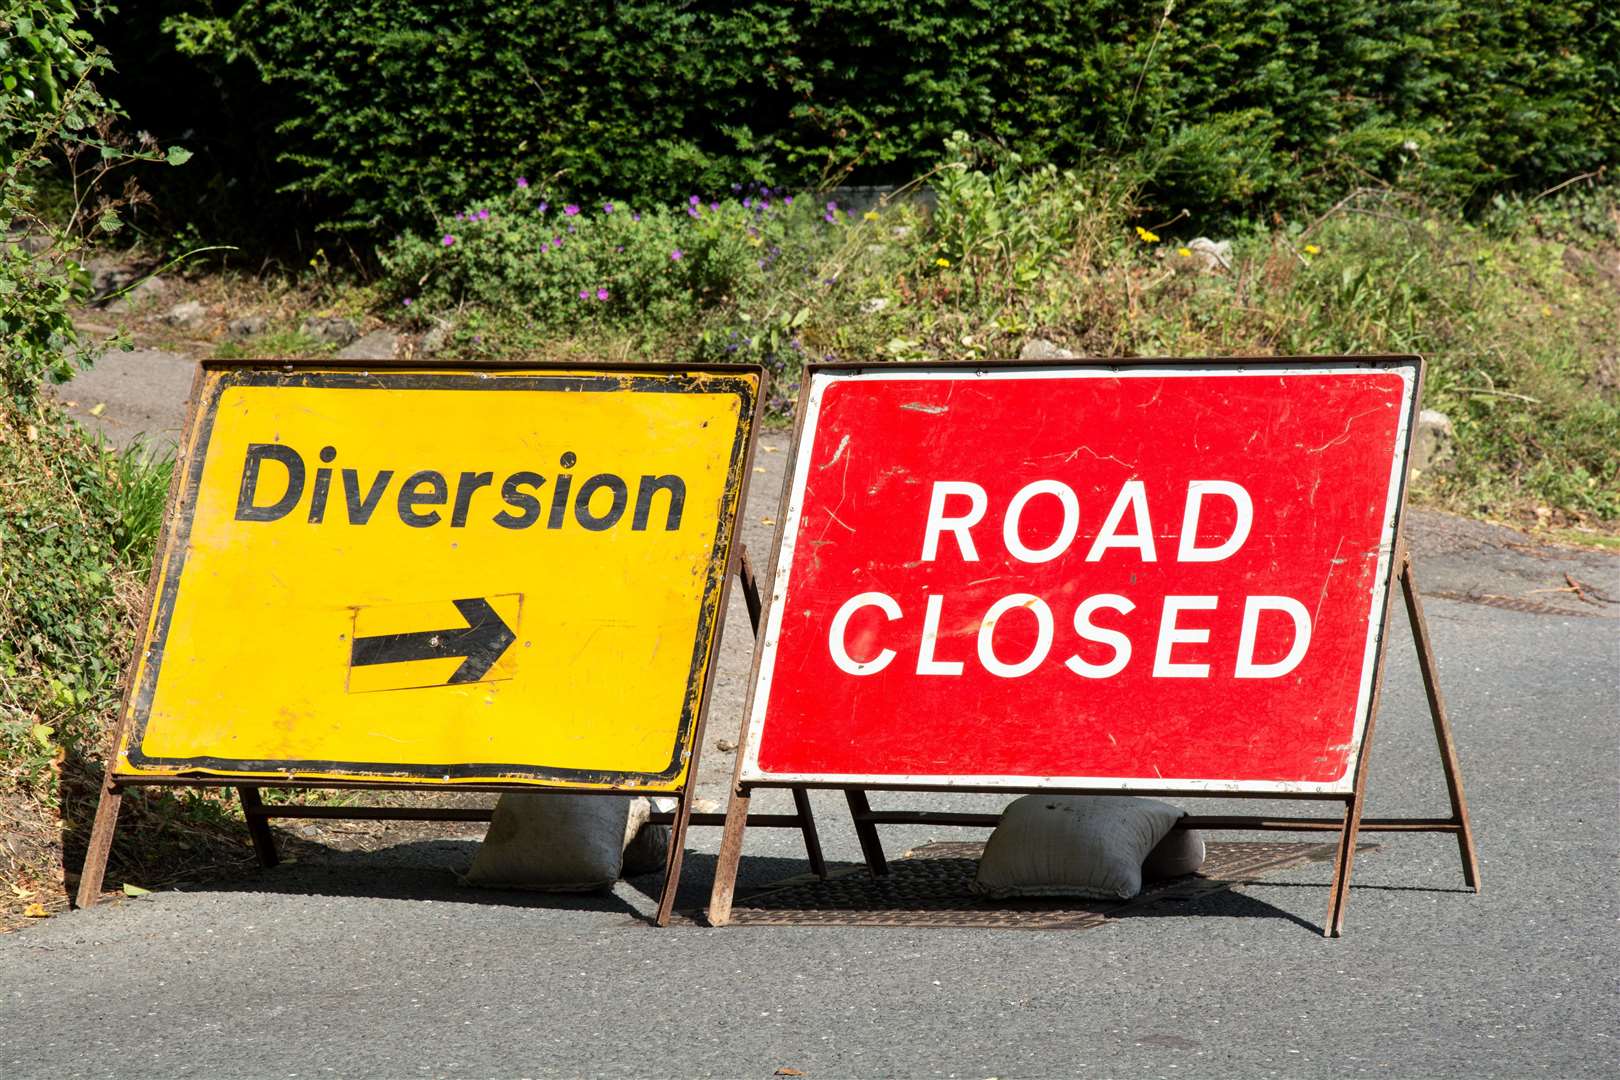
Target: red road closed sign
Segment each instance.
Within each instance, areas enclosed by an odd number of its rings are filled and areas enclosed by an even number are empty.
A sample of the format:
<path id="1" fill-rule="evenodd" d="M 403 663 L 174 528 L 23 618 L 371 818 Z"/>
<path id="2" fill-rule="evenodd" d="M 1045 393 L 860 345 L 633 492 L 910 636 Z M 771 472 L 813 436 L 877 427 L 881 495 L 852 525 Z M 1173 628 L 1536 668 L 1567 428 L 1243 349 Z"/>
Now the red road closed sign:
<path id="1" fill-rule="evenodd" d="M 1331 793 L 1350 792 L 1372 697 L 1419 379 L 1418 359 L 1271 363 L 1200 362 L 988 369 L 822 368 L 809 380 L 740 779 L 746 783 Z"/>

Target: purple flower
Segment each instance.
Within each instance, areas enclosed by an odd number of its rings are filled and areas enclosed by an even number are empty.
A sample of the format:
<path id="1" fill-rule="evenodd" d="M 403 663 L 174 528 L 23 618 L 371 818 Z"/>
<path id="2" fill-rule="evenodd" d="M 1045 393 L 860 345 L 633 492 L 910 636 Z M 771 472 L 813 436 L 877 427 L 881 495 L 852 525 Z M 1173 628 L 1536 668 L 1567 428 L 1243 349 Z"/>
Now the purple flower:
<path id="1" fill-rule="evenodd" d="M 611 202 L 603 203 L 603 210 L 604 214 L 612 214 L 614 211 L 614 206 Z"/>
<path id="2" fill-rule="evenodd" d="M 411 306 L 413 302 L 412 298 L 407 297 L 403 299 L 403 306 L 407 307 Z"/>
<path id="3" fill-rule="evenodd" d="M 787 206 L 791 206 L 793 203 L 793 197 L 790 195 L 784 197 L 784 204 Z"/>
<path id="4" fill-rule="evenodd" d="M 833 212 L 838 209 L 836 201 L 829 201 L 826 205 L 826 211 Z"/>
<path id="5" fill-rule="evenodd" d="M 567 231 L 570 233 L 574 233 L 577 231 L 575 225 L 569 225 Z"/>
<path id="6" fill-rule="evenodd" d="M 632 222 L 639 223 L 641 220 L 641 215 L 637 212 L 632 212 L 631 217 Z"/>
<path id="7" fill-rule="evenodd" d="M 596 299 L 599 301 L 605 301 L 609 299 L 609 290 L 606 288 L 598 288 L 596 291 Z"/>
<path id="8" fill-rule="evenodd" d="M 752 207 L 752 198 L 744 198 L 741 202 L 742 208 L 748 209 Z"/>
<path id="9" fill-rule="evenodd" d="M 579 206 L 575 204 L 566 204 L 564 208 L 564 212 L 566 216 L 575 216 L 579 214 L 580 210 Z"/>
<path id="10" fill-rule="evenodd" d="M 527 178 L 521 176 L 517 178 L 516 183 L 517 188 L 522 189 L 526 189 L 529 185 Z"/>
<path id="11" fill-rule="evenodd" d="M 549 208 L 549 204 L 545 201 L 541 201 L 538 206 L 538 211 L 543 215 Z"/>
<path id="12" fill-rule="evenodd" d="M 488 220 L 490 215 L 487 209 L 481 209 L 477 211 L 477 220 Z"/>
<path id="13" fill-rule="evenodd" d="M 463 216 L 461 212 L 457 212 L 454 216 L 454 220 L 459 222 L 463 220 Z"/>
<path id="14" fill-rule="evenodd" d="M 733 183 L 731 186 L 731 191 L 735 194 L 740 193 L 742 189 L 742 185 L 739 183 Z"/>
<path id="15" fill-rule="evenodd" d="M 450 234 L 445 234 L 443 237 L 441 242 L 444 247 L 450 247 L 456 242 L 456 238 Z"/>
<path id="16" fill-rule="evenodd" d="M 688 201 L 691 206 L 698 206 L 701 201 L 699 196 L 695 195 L 690 195 Z"/>
<path id="17" fill-rule="evenodd" d="M 709 204 L 709 209 L 713 212 L 718 212 L 720 208 L 720 204 L 716 201 Z"/>
<path id="18" fill-rule="evenodd" d="M 671 251 L 670 255 L 671 261 L 679 261 L 684 258 L 684 253 L 678 248 Z"/>
<path id="19" fill-rule="evenodd" d="M 590 293 L 588 289 L 581 289 L 578 294 L 579 299 L 586 300 L 590 298 Z"/>
<path id="20" fill-rule="evenodd" d="M 551 239 L 551 243 L 550 245 L 552 249 L 560 249 L 563 245 L 563 241 L 559 236 L 555 236 Z"/>
<path id="21" fill-rule="evenodd" d="M 829 211 L 823 215 L 823 220 L 828 223 L 833 223 L 835 219 L 833 212 Z"/>

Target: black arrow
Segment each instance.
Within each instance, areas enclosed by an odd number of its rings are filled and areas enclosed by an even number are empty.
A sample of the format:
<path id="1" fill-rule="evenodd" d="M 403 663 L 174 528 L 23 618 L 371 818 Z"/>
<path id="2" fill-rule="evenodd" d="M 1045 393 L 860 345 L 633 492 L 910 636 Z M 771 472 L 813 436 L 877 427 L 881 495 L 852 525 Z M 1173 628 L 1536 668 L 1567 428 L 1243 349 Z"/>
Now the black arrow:
<path id="1" fill-rule="evenodd" d="M 452 657 L 465 657 L 464 661 L 448 679 L 446 685 L 478 682 L 515 641 L 515 635 L 486 599 L 476 597 L 452 601 L 467 623 L 466 627 L 355 638 L 352 644 L 351 667 L 356 667 Z"/>

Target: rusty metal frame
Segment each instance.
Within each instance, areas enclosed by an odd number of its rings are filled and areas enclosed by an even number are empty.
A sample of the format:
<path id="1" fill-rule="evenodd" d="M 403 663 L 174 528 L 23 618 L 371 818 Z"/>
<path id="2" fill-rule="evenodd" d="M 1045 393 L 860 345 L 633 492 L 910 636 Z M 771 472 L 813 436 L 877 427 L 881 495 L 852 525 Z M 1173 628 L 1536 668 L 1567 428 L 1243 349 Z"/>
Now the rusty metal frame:
<path id="1" fill-rule="evenodd" d="M 1341 937 L 1358 835 L 1362 831 L 1454 833 L 1457 837 L 1466 885 L 1479 892 L 1478 864 L 1453 736 L 1439 688 L 1437 666 L 1402 529 L 1411 477 L 1410 450 L 1425 383 L 1426 363 L 1417 355 L 1358 356 L 1087 359 L 1022 361 L 1004 366 L 1034 369 L 1070 367 L 1108 368 L 1177 365 L 1306 367 L 1399 361 L 1414 364 L 1416 376 L 1406 437 L 1408 453 L 1392 518 L 1393 547 L 1374 659 L 1375 671 L 1351 792 L 1223 792 L 1153 789 L 1150 794 L 1207 798 L 1249 798 L 1337 802 L 1344 808 L 1338 818 L 1225 815 L 1185 817 L 1178 827 L 1214 830 L 1336 832 L 1340 835 L 1323 935 Z M 1450 818 L 1363 818 L 1370 752 L 1380 704 L 1393 606 L 1390 590 L 1398 578 L 1402 590 L 1452 808 Z M 1122 794 L 1085 788 L 944 786 L 924 784 L 861 785 L 796 781 L 800 786 L 844 790 L 867 868 L 876 877 L 889 871 L 877 828 L 881 824 L 928 824 L 946 826 L 995 827 L 1000 815 L 918 811 L 872 811 L 866 793 L 877 790 L 954 792 Z M 707 915 L 711 926 L 725 926 L 730 919 L 752 788 L 782 787 L 781 783 L 742 781 L 742 769 L 763 657 L 763 640 L 758 639 L 741 723 L 737 767 Z M 786 522 L 810 395 L 801 393 L 796 411 L 785 485 L 777 520 Z M 858 374 L 895 368 L 885 363 L 819 363 L 806 366 L 805 383 L 820 371 Z M 991 371 L 1003 365 L 941 361 L 904 365 L 904 370 Z M 783 537 L 779 529 L 771 564 L 776 565 Z"/>
<path id="2" fill-rule="evenodd" d="M 759 381 L 738 481 L 738 495 L 716 609 L 716 623 L 690 743 L 691 761 L 673 812 L 652 814 L 652 822 L 671 825 L 664 881 L 654 922 L 667 926 L 678 888 L 687 827 L 724 824 L 723 814 L 694 814 L 692 805 L 715 673 L 721 650 L 732 577 L 739 577 L 756 635 L 759 628 L 760 596 L 741 531 L 755 450 L 769 384 L 769 373 L 754 365 L 718 364 L 663 365 L 575 362 L 566 363 L 417 361 L 400 362 L 272 361 L 203 361 L 198 364 L 188 401 L 181 445 L 171 479 L 156 557 L 148 579 L 143 610 L 151 612 L 184 488 L 185 465 L 195 452 L 196 417 L 208 373 L 221 370 L 310 371 L 412 371 L 513 370 L 580 371 L 643 374 L 662 371 L 757 374 Z M 296 776 L 255 778 L 251 783 L 216 777 L 116 777 L 116 754 L 129 728 L 137 653 L 125 671 L 119 718 L 111 732 L 100 796 L 75 901 L 79 908 L 93 907 L 100 897 L 124 788 L 149 786 L 236 787 L 257 860 L 265 867 L 274 867 L 280 860 L 269 822 L 277 818 L 369 820 L 490 821 L 493 811 L 485 808 L 265 805 L 260 789 L 275 788 L 445 791 L 445 785 L 406 780 L 300 781 Z M 808 796 L 804 789 L 794 789 L 795 814 L 757 815 L 749 823 L 757 826 L 800 829 L 812 867 L 822 877 L 827 873 Z M 488 782 L 453 785 L 456 791 L 511 792 L 560 791 L 578 795 L 619 794 L 623 791 Z"/>

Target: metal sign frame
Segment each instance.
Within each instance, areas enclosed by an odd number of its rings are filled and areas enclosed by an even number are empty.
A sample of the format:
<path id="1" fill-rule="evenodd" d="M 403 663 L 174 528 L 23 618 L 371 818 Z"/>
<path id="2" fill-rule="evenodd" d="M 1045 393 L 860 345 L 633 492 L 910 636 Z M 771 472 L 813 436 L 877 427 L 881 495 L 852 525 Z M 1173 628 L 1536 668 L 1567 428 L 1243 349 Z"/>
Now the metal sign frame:
<path id="1" fill-rule="evenodd" d="M 1437 831 L 1457 834 L 1466 882 L 1478 891 L 1477 863 L 1455 749 L 1402 528 L 1408 482 L 1409 450 L 1422 395 L 1424 364 L 1417 356 L 1312 357 L 1175 358 L 1125 361 L 1096 359 L 1024 362 L 995 365 L 949 362 L 904 365 L 837 363 L 810 365 L 803 383 L 778 521 L 783 522 L 773 560 L 778 575 L 766 616 L 766 632 L 756 646 L 749 694 L 745 704 L 728 818 L 708 912 L 710 923 L 723 926 L 729 919 L 752 789 L 793 785 L 844 790 L 869 869 L 878 876 L 888 872 L 876 826 L 900 823 L 994 827 L 1000 815 L 913 811 L 872 811 L 866 793 L 871 790 L 1023 793 L 1146 794 L 1218 798 L 1258 798 L 1341 802 L 1344 809 L 1339 818 L 1291 818 L 1247 816 L 1189 817 L 1181 825 L 1185 828 L 1339 832 L 1340 841 L 1324 935 L 1340 935 L 1358 831 Z M 1023 373 L 1078 369 L 1104 375 L 1122 370 L 1171 372 L 1192 367 L 1210 371 L 1248 367 L 1269 373 L 1343 367 L 1405 367 L 1413 371 L 1407 415 L 1402 417 L 1390 491 L 1390 512 L 1385 522 L 1357 724 L 1357 745 L 1344 777 L 1332 784 L 1293 785 L 1204 782 L 1119 783 L 1093 778 L 966 777 L 960 778 L 792 774 L 772 777 L 756 767 L 770 668 L 787 576 L 783 566 L 791 557 L 797 483 L 813 430 L 813 376 L 817 374 L 905 376 L 911 372 Z M 1377 717 L 1396 579 L 1400 585 L 1409 615 L 1452 807 L 1449 819 L 1363 819 L 1368 755 Z"/>
<path id="2" fill-rule="evenodd" d="M 303 385 L 333 377 L 349 386 L 419 382 L 452 389 L 583 389 L 587 379 L 599 384 L 603 375 L 627 384 L 659 375 L 661 384 L 680 374 L 749 376 L 753 388 L 723 384 L 720 389 L 742 393 L 739 430 L 728 470 L 736 494 L 731 523 L 717 529 L 696 635 L 697 641 L 671 766 L 661 775 L 670 779 L 687 770 L 678 790 L 657 791 L 677 798 L 677 810 L 654 818 L 672 824 L 665 881 L 655 922 L 667 924 L 679 879 L 686 828 L 691 823 L 696 771 L 721 646 L 731 578 L 742 576 L 751 611 L 757 609 L 757 592 L 739 534 L 757 435 L 768 387 L 768 373 L 754 365 L 665 365 L 439 362 L 380 365 L 330 361 L 207 361 L 198 366 L 146 598 L 147 631 L 159 654 L 181 578 L 184 553 L 207 450 L 210 420 L 220 392 L 226 385 Z M 118 748 L 140 749 L 142 695 L 149 706 L 162 655 L 143 667 L 144 647 L 132 656 L 124 675 L 124 692 L 77 897 L 78 906 L 90 907 L 98 900 L 124 788 L 140 786 L 233 786 L 237 788 L 260 864 L 273 867 L 279 858 L 267 820 L 274 817 L 489 821 L 491 810 L 432 807 L 265 806 L 259 792 L 264 787 L 454 790 L 492 792 L 564 791 L 579 794 L 646 793 L 640 775 L 578 775 L 575 770 L 494 766 L 413 768 L 383 763 L 217 760 L 152 761 L 174 772 L 138 774 L 118 771 Z M 796 814 L 759 816 L 754 824 L 801 829 L 813 864 L 823 869 L 807 796 L 798 791 Z M 470 779 L 447 783 L 447 772 L 464 772 Z M 202 398 L 212 384 L 212 400 Z"/>

